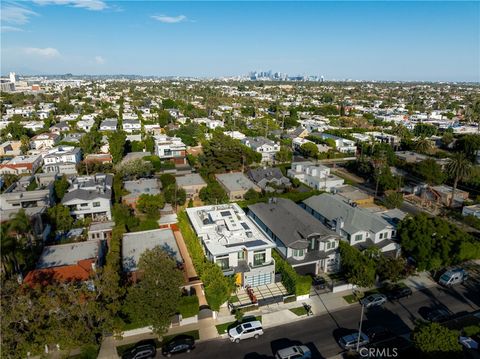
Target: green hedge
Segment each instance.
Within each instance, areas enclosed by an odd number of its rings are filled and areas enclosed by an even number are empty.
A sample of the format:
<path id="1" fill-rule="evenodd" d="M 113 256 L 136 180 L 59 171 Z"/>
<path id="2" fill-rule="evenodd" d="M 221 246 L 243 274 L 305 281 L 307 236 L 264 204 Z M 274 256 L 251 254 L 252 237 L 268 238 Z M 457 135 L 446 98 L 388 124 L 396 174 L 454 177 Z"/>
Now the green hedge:
<path id="1" fill-rule="evenodd" d="M 198 297 L 195 295 L 191 296 L 183 296 L 180 301 L 178 308 L 178 312 L 182 315 L 182 318 L 187 318 L 192 317 L 198 314 L 199 310 L 199 304 Z"/>
<path id="2" fill-rule="evenodd" d="M 275 271 L 282 274 L 282 282 L 289 294 L 294 294 L 297 296 L 308 294 L 310 293 L 311 284 L 312 280 L 310 276 L 302 276 L 297 273 L 290 264 L 285 261 L 276 251 L 272 251 L 272 255 L 275 260 Z"/>

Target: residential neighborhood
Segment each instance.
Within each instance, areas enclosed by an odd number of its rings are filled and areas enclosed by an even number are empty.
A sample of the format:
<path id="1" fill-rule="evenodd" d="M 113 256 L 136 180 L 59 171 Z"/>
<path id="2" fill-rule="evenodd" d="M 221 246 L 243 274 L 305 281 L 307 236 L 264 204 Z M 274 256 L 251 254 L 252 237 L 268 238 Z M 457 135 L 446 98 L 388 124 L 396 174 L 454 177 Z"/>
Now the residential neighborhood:
<path id="1" fill-rule="evenodd" d="M 2 53 L 0 105 L 0 311 L 0 356 L 7 358 L 195 358 L 461 358 L 480 358 L 480 89 L 478 41 L 479 7 L 475 2 L 390 3 L 266 2 L 171 3 L 69 0 L 2 2 Z M 402 19 L 402 30 L 393 29 L 394 20 Z"/>

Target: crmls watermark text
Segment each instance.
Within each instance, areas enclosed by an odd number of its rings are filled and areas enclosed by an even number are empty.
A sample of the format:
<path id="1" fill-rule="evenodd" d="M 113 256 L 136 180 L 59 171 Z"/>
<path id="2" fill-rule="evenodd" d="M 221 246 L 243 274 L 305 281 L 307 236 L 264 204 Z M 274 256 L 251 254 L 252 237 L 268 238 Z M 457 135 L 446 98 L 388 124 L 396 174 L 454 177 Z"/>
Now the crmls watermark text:
<path id="1" fill-rule="evenodd" d="M 397 348 L 362 348 L 359 350 L 360 356 L 366 358 L 370 357 L 374 358 L 378 357 L 389 358 L 394 358 L 398 357 L 398 352 Z"/>

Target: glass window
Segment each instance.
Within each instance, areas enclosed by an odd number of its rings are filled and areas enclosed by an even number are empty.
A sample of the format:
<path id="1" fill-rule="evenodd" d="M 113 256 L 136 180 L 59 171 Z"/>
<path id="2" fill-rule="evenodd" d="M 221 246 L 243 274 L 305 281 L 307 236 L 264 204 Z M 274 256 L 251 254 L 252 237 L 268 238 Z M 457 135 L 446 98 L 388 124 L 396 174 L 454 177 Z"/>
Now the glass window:
<path id="1" fill-rule="evenodd" d="M 265 262 L 266 258 L 266 254 L 265 250 L 261 250 L 263 251 L 255 251 L 254 254 L 254 264 L 255 266 L 259 265 L 263 265 Z"/>
<path id="2" fill-rule="evenodd" d="M 100 202 L 93 202 L 93 207 L 100 207 Z"/>
<path id="3" fill-rule="evenodd" d="M 380 233 L 379 238 L 382 239 L 383 237 L 383 233 Z"/>
<path id="4" fill-rule="evenodd" d="M 87 207 L 88 205 L 88 203 L 83 203 L 82 202 L 81 207 Z"/>
<path id="5" fill-rule="evenodd" d="M 296 257 L 302 257 L 304 254 L 304 250 L 302 249 L 299 250 L 295 249 L 293 251 L 293 256 Z"/>
<path id="6" fill-rule="evenodd" d="M 243 260 L 245 259 L 245 255 L 244 251 L 239 251 L 238 254 L 238 260 Z"/>
<path id="7" fill-rule="evenodd" d="M 357 234 L 359 235 L 355 235 L 355 239 L 353 240 L 357 241 L 361 241 L 363 237 L 361 234 Z"/>
<path id="8" fill-rule="evenodd" d="M 229 261 L 228 254 L 227 256 L 217 257 L 216 260 L 216 264 L 219 265 L 222 270 L 228 269 L 229 267 Z"/>

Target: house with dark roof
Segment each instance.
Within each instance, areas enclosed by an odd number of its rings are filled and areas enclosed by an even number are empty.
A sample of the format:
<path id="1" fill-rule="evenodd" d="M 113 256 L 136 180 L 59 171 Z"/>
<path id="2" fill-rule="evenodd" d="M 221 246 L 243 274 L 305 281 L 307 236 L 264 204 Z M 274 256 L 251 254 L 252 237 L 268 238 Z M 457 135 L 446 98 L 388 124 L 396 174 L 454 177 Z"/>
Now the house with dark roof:
<path id="1" fill-rule="evenodd" d="M 105 243 L 102 241 L 93 241 L 79 242 L 49 246 L 45 246 L 38 262 L 35 270 L 30 271 L 24 279 L 24 283 L 31 286 L 40 285 L 49 285 L 55 283 L 78 282 L 88 282 L 99 266 L 103 266 L 103 260 L 105 253 Z"/>
<path id="2" fill-rule="evenodd" d="M 66 206 L 70 209 L 70 214 L 76 219 L 81 218 L 81 219 L 90 217 L 95 221 L 112 220 L 111 209 L 111 202 L 113 178 L 112 174 L 97 174 L 93 176 L 74 177 L 68 180 L 72 184 L 65 194 L 62 200 L 62 204 Z"/>
<path id="3" fill-rule="evenodd" d="M 289 178 L 285 177 L 279 168 L 275 167 L 268 167 L 263 168 L 259 168 L 251 169 L 247 172 L 247 177 L 259 187 L 263 190 L 267 192 L 273 192 L 278 191 L 282 193 L 283 189 L 291 187 L 291 183 Z"/>
<path id="4" fill-rule="evenodd" d="M 318 274 L 322 272 L 335 272 L 339 270 L 340 259 L 338 250 L 340 235 L 325 226 L 294 202 L 288 199 L 276 198 L 271 198 L 268 203 L 258 203 L 248 206 L 248 215 L 269 239 L 273 241 L 279 254 L 285 259 L 301 274 Z"/>
<path id="5" fill-rule="evenodd" d="M 382 253 L 391 255 L 398 256 L 400 252 L 400 245 L 393 240 L 396 235 L 396 226 L 377 213 L 374 213 L 364 208 L 358 207 L 356 203 L 346 199 L 341 196 L 324 193 L 324 194 L 313 196 L 303 201 L 302 206 L 319 221 L 338 233 L 344 240 L 348 241 L 350 245 L 354 246 L 362 250 L 372 246 L 377 247 Z"/>

